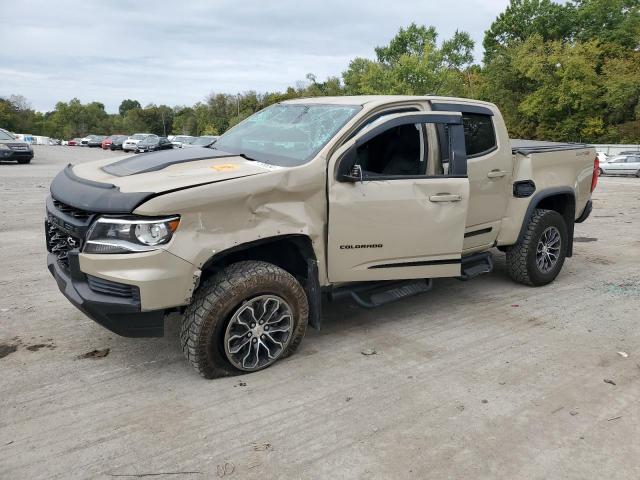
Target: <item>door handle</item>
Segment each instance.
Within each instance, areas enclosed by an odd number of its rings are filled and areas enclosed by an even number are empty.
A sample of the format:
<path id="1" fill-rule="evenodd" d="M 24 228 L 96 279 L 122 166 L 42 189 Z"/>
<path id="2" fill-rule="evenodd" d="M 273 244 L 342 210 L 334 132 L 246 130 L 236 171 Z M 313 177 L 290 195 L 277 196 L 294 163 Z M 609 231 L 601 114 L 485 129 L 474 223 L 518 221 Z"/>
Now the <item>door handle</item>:
<path id="1" fill-rule="evenodd" d="M 496 178 L 503 177 L 509 172 L 498 170 L 493 170 L 489 172 L 488 171 L 487 177 L 490 178 Z"/>
<path id="2" fill-rule="evenodd" d="M 432 202 L 454 202 L 461 201 L 462 198 L 461 195 L 454 194 L 450 194 L 446 193 L 447 194 L 439 194 L 430 196 L 429 199 Z"/>

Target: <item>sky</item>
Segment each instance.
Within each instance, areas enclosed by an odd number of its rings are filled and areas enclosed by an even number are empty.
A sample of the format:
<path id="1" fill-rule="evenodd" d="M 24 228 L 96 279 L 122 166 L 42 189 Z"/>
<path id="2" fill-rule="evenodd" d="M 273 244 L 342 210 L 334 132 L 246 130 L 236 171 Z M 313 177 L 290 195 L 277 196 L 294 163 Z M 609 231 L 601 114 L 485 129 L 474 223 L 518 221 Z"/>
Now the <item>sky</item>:
<path id="1" fill-rule="evenodd" d="M 115 113 L 124 98 L 136 99 L 143 104 L 191 105 L 203 100 L 211 93 L 235 93 L 247 91 L 281 91 L 312 73 L 320 80 L 341 74 L 354 57 L 374 58 L 374 47 L 388 43 L 401 27 L 414 23 L 436 26 L 440 40 L 448 38 L 457 30 L 468 31 L 476 42 L 475 57 L 481 61 L 483 35 L 498 14 L 506 8 L 509 0 L 326 0 L 318 1 L 288 0 L 184 0 L 180 2 L 161 0 L 55 0 L 0 0 L 0 11 L 4 20 L 0 31 L 0 97 L 18 94 L 27 98 L 32 108 L 41 111 L 53 110 L 56 102 L 78 98 L 83 102 L 102 101 L 109 113 Z"/>

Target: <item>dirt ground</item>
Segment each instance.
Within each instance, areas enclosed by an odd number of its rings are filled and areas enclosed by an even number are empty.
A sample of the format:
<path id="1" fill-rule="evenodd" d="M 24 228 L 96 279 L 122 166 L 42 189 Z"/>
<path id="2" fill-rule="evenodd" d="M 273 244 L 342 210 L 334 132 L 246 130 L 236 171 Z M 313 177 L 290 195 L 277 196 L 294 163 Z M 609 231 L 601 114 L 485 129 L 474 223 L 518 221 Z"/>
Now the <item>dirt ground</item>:
<path id="1" fill-rule="evenodd" d="M 0 164 L 0 479 L 37 479 L 140 478 L 149 474 L 168 479 L 271 479 L 410 479 L 640 479 L 640 178 L 601 178 L 591 219 L 576 228 L 575 252 L 554 284 L 533 290 L 508 280 L 502 253 L 495 251 L 496 269 L 492 274 L 467 282 L 439 279 L 430 293 L 368 312 L 346 302 L 326 306 L 324 330 L 310 332 L 296 355 L 261 373 L 206 382 L 181 357 L 176 319 L 169 320 L 164 339 L 129 339 L 116 336 L 86 318 L 61 295 L 46 268 L 43 227 L 44 203 L 52 177 L 65 165 L 117 154 L 78 147 L 39 147 L 32 165 Z"/>

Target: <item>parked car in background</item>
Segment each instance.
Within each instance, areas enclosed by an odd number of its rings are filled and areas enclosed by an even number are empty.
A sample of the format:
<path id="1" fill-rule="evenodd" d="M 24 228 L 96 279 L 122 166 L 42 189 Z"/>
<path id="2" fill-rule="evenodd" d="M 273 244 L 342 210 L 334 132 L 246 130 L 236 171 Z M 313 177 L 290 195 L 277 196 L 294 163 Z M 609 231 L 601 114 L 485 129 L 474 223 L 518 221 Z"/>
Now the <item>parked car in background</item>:
<path id="1" fill-rule="evenodd" d="M 79 146 L 81 143 L 82 139 L 80 138 L 75 138 L 68 140 L 67 145 L 70 146 Z"/>
<path id="2" fill-rule="evenodd" d="M 174 145 L 165 137 L 158 137 L 154 135 L 142 140 L 138 143 L 136 148 L 135 153 L 140 153 L 149 152 L 174 148 Z"/>
<path id="3" fill-rule="evenodd" d="M 123 151 L 135 151 L 138 143 L 143 140 L 149 137 L 157 137 L 156 135 L 148 133 L 136 133 L 126 139 L 123 143 L 122 147 Z"/>
<path id="4" fill-rule="evenodd" d="M 618 155 L 606 163 L 600 165 L 599 170 L 601 175 L 634 175 L 640 179 L 640 154 L 634 154 L 632 155 Z"/>
<path id="5" fill-rule="evenodd" d="M 26 164 L 30 162 L 34 155 L 33 150 L 30 144 L 24 141 L 22 141 L 13 136 L 10 132 L 0 128 L 0 160 L 5 161 L 16 161 L 20 164 Z"/>
<path id="6" fill-rule="evenodd" d="M 87 143 L 87 146 L 92 148 L 101 147 L 102 141 L 107 137 L 103 135 L 92 135 L 91 134 L 90 139 Z"/>
<path id="7" fill-rule="evenodd" d="M 81 146 L 87 146 L 89 142 L 92 138 L 95 135 L 88 135 L 80 139 L 80 143 L 78 144 Z"/>
<path id="8" fill-rule="evenodd" d="M 183 147 L 205 147 L 210 145 L 214 142 L 220 137 L 216 136 L 201 136 L 194 138 L 188 143 L 183 144 Z"/>
<path id="9" fill-rule="evenodd" d="M 101 144 L 101 148 L 105 150 L 108 149 L 114 150 L 118 149 L 122 149 L 122 145 L 124 141 L 128 138 L 126 135 L 112 135 L 107 137 L 103 140 Z"/>
<path id="10" fill-rule="evenodd" d="M 183 148 L 184 144 L 188 143 L 194 139 L 194 137 L 192 136 L 186 135 L 183 135 L 179 136 L 174 136 L 173 139 L 170 139 L 171 143 L 173 144 L 175 148 Z"/>
<path id="11" fill-rule="evenodd" d="M 619 155 L 640 155 L 640 150 L 637 150 L 633 151 L 623 151 L 618 154 Z"/>

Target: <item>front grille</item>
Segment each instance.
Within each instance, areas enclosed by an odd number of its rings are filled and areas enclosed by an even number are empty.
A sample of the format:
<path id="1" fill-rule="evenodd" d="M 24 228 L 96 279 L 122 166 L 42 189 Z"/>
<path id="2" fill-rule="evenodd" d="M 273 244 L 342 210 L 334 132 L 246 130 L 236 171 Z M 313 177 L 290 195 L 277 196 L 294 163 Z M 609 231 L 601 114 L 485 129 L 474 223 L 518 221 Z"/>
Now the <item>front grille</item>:
<path id="1" fill-rule="evenodd" d="M 81 243 L 80 239 L 69 234 L 53 224 L 47 221 L 46 224 L 46 232 L 47 250 L 57 256 L 57 259 L 60 266 L 67 270 L 69 269 L 69 252 L 76 248 L 80 247 Z"/>
<path id="2" fill-rule="evenodd" d="M 53 198 L 53 206 L 61 212 L 74 218 L 81 220 L 87 220 L 92 214 L 92 213 L 67 205 Z"/>
<path id="3" fill-rule="evenodd" d="M 122 284 L 89 275 L 87 275 L 88 284 L 92 291 L 103 294 L 108 295 L 116 296 L 124 298 L 128 298 L 139 301 L 139 291 L 138 287 L 132 285 Z"/>
<path id="4" fill-rule="evenodd" d="M 27 151 L 29 150 L 29 146 L 25 144 L 8 144 L 8 146 L 11 150 L 18 151 Z"/>

